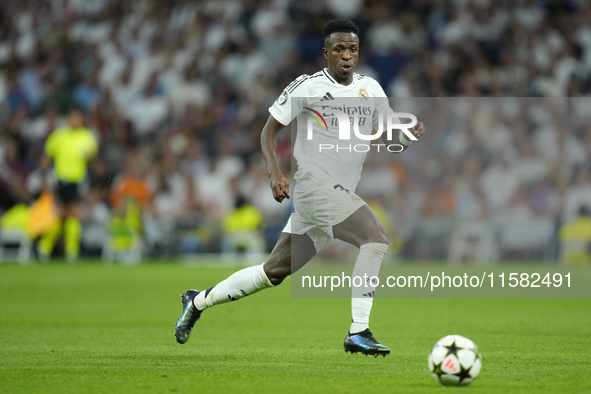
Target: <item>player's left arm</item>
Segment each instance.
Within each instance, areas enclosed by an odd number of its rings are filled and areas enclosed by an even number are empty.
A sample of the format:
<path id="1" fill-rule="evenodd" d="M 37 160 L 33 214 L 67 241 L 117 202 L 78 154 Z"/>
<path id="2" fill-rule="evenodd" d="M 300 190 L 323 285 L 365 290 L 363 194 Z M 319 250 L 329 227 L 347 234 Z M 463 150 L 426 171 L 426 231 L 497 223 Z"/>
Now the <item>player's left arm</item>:
<path id="1" fill-rule="evenodd" d="M 378 114 L 388 114 L 393 112 L 389 105 L 389 101 L 385 93 L 380 85 L 377 81 L 373 80 L 373 89 L 375 89 L 377 101 L 376 106 L 377 111 L 374 112 L 372 121 L 373 123 L 373 134 L 377 133 L 376 126 L 379 125 L 379 118 Z M 408 137 L 403 131 L 399 129 L 397 137 L 393 137 L 394 141 L 387 140 L 387 133 L 382 133 L 381 138 L 383 143 L 387 145 L 392 143 L 399 144 L 402 148 L 401 150 L 393 153 L 399 153 L 407 149 L 410 145 L 412 141 Z M 418 122 L 413 128 L 404 128 L 417 138 L 421 138 L 424 134 L 426 129 L 422 122 Z"/>
<path id="2" fill-rule="evenodd" d="M 56 151 L 59 144 L 59 135 L 54 130 L 49 136 L 45 144 L 44 153 L 39 163 L 39 168 L 43 173 L 47 171 L 50 167 L 56 154 Z"/>
<path id="3" fill-rule="evenodd" d="M 49 186 L 47 182 L 47 174 L 54 161 L 54 158 L 56 154 L 57 147 L 59 144 L 58 140 L 59 136 L 53 131 L 49 136 L 46 142 L 44 149 L 44 153 L 39 163 L 39 170 L 41 175 L 42 181 L 42 190 L 45 192 L 49 191 Z"/>
<path id="4" fill-rule="evenodd" d="M 92 161 L 96 156 L 98 152 L 98 141 L 96 137 L 92 131 L 88 130 L 87 138 L 85 142 L 84 146 L 82 150 L 84 159 L 88 162 Z"/>
<path id="5" fill-rule="evenodd" d="M 417 139 L 421 138 L 424 134 L 426 130 L 425 126 L 422 122 L 418 122 L 414 127 L 408 129 Z M 398 139 L 402 147 L 402 151 L 395 153 L 399 153 L 407 149 L 410 145 L 412 141 L 408 137 L 402 130 L 398 130 Z M 385 140 L 385 134 L 386 133 L 382 134 L 382 139 Z"/>
<path id="6" fill-rule="evenodd" d="M 399 151 L 396 151 L 392 153 L 398 153 L 402 152 L 408 148 L 412 142 L 406 135 L 402 130 L 398 130 L 398 137 L 394 140 L 396 144 L 400 145 L 403 148 Z M 421 138 L 425 134 L 426 129 L 422 122 L 418 122 L 414 127 L 408 129 L 417 139 Z M 383 133 L 380 137 L 382 141 L 385 145 L 389 145 L 392 141 L 387 140 L 387 133 Z M 372 135 L 377 133 L 374 127 Z"/>

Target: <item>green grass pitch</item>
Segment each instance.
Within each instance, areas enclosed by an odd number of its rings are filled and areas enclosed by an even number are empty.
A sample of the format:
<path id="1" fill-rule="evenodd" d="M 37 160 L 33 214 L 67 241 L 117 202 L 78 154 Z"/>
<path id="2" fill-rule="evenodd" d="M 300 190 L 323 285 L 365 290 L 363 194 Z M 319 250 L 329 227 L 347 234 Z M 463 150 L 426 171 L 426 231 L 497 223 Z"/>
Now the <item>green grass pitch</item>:
<path id="1" fill-rule="evenodd" d="M 199 268 L 170 263 L 154 263 L 131 267 L 86 263 L 73 266 L 62 263 L 22 266 L 0 263 L 0 393 L 386 393 L 429 393 L 458 391 L 480 393 L 591 393 L 591 299 L 375 299 L 371 329 L 377 338 L 394 350 L 390 356 L 377 358 L 346 354 L 341 346 L 350 322 L 350 301 L 346 299 L 291 299 L 289 282 L 239 301 L 213 308 L 204 313 L 190 341 L 182 346 L 174 341 L 174 324 L 181 312 L 180 293 L 189 288 L 203 289 L 228 276 L 235 268 Z M 441 387 L 427 372 L 427 356 L 433 344 L 446 334 L 460 334 L 473 340 L 483 352 L 483 366 L 479 378 L 467 388 Z"/>

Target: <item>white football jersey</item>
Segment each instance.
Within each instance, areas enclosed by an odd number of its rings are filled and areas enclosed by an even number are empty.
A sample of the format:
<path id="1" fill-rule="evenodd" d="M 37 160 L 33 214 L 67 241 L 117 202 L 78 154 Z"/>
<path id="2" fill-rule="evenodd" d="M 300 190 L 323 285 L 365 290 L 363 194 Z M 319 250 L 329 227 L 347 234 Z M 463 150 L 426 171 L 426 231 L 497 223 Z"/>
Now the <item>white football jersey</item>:
<path id="1" fill-rule="evenodd" d="M 287 86 L 280 96 L 269 109 L 272 116 L 283 125 L 288 125 L 297 115 L 297 132 L 294 153 L 298 168 L 295 179 L 301 179 L 305 174 L 310 173 L 319 178 L 331 180 L 349 190 L 354 191 L 359 181 L 364 160 L 371 144 L 382 144 L 381 140 L 364 140 L 358 137 L 354 131 L 353 122 L 358 123 L 358 133 L 369 137 L 374 129 L 379 130 L 379 112 L 383 117 L 383 127 L 386 127 L 385 118 L 391 111 L 387 97 L 378 82 L 372 78 L 354 73 L 352 83 L 346 86 L 335 82 L 326 68 L 312 75 L 302 75 Z M 350 140 L 339 140 L 339 124 L 334 109 L 338 109 L 350 118 Z M 312 133 L 309 129 L 309 118 L 312 126 Z"/>

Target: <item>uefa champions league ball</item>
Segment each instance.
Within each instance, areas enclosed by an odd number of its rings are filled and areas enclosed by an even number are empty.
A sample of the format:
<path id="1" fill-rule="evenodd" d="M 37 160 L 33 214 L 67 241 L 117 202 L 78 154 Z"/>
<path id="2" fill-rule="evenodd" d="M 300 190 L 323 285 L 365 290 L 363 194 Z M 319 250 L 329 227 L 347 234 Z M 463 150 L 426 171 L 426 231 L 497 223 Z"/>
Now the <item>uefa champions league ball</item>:
<path id="1" fill-rule="evenodd" d="M 434 378 L 443 385 L 448 386 L 465 386 L 475 380 L 481 370 L 482 358 L 477 346 L 470 339 L 457 335 L 448 335 L 437 342 L 432 349 L 429 355 L 428 362 L 429 370 Z"/>

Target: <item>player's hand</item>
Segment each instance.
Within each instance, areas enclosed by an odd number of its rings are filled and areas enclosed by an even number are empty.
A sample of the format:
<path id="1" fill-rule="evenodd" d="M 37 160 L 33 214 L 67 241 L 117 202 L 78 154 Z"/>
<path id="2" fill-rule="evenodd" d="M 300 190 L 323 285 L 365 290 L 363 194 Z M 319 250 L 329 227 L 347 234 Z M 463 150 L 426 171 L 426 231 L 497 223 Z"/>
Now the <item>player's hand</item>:
<path id="1" fill-rule="evenodd" d="M 272 190 L 274 199 L 278 202 L 281 203 L 285 198 L 290 199 L 289 190 L 289 183 L 285 177 L 280 173 L 272 173 L 270 176 L 270 186 Z"/>
<path id="2" fill-rule="evenodd" d="M 409 130 L 412 132 L 412 133 L 417 139 L 423 136 L 426 130 L 426 129 L 422 122 L 418 122 L 414 127 Z"/>

